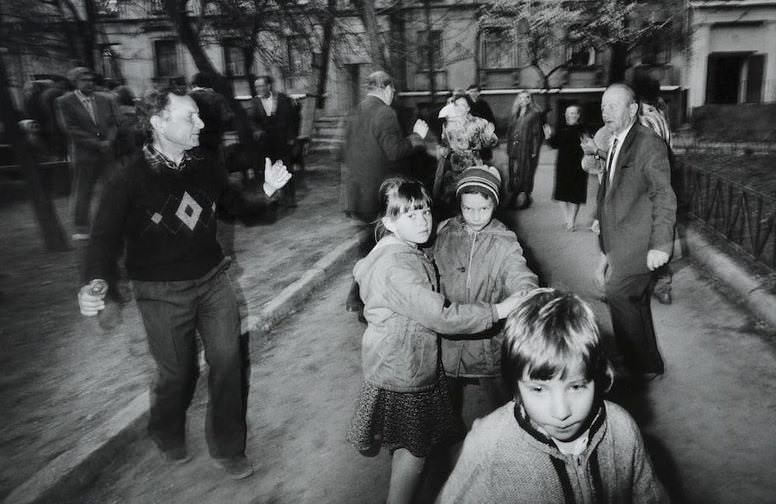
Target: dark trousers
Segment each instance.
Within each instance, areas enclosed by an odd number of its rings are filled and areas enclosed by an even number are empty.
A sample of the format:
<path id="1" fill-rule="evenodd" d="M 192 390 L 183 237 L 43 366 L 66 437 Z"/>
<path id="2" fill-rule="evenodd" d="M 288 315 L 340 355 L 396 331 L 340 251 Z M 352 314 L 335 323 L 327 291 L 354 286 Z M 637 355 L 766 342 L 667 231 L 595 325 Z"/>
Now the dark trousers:
<path id="1" fill-rule="evenodd" d="M 652 279 L 652 273 L 629 275 L 618 275 L 615 269 L 607 280 L 605 288 L 607 300 L 610 308 L 612 322 L 616 345 L 630 370 L 635 373 L 662 373 L 664 369 L 664 364 L 659 352 L 655 335 L 651 310 L 650 286 Z"/>
<path id="2" fill-rule="evenodd" d="M 103 161 L 99 159 L 79 160 L 77 159 L 71 163 L 72 175 L 72 199 L 71 203 L 73 216 L 73 224 L 77 233 L 88 233 L 90 229 L 90 208 L 95 186 L 100 174 L 104 168 Z"/>
<path id="3" fill-rule="evenodd" d="M 211 456 L 221 458 L 234 457 L 244 453 L 246 432 L 245 413 L 243 405 L 244 386 L 242 372 L 243 362 L 240 343 L 240 322 L 237 299 L 224 267 L 220 267 L 200 279 L 191 281 L 153 282 L 137 281 L 133 282 L 137 303 L 146 330 L 150 351 L 157 365 L 157 374 L 152 389 L 150 416 L 148 428 L 150 436 L 163 451 L 180 446 L 185 442 L 186 411 L 192 399 L 199 373 L 196 334 L 200 336 L 209 368 L 208 384 L 209 396 L 206 421 L 206 436 Z"/>

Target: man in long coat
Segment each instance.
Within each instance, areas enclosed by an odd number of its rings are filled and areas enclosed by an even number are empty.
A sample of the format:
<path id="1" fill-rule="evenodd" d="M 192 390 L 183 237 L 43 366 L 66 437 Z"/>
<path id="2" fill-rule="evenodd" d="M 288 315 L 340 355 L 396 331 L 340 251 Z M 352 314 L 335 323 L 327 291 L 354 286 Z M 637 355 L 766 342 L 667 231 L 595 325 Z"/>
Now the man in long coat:
<path id="1" fill-rule="evenodd" d="M 374 221 L 380 209 L 379 186 L 388 177 L 398 175 L 401 163 L 423 145 L 423 141 L 428 131 L 428 126 L 422 119 L 416 122 L 409 137 L 403 137 L 396 113 L 390 106 L 396 92 L 392 78 L 385 71 L 375 71 L 367 77 L 367 96 L 351 113 L 346 128 L 344 148 L 344 167 L 342 179 L 343 189 L 343 204 L 345 213 L 368 224 Z M 358 290 L 358 285 L 353 282 L 346 304 L 347 311 L 360 311 L 363 307 Z M 372 244 L 368 244 L 361 251 L 364 256 L 370 251 Z"/>
<path id="2" fill-rule="evenodd" d="M 345 173 L 342 182 L 345 186 L 343 191 L 345 212 L 370 223 L 375 218 L 379 209 L 378 190 L 380 185 L 385 178 L 398 174 L 400 163 L 408 158 L 422 142 L 428 130 L 426 123 L 422 121 L 416 122 L 412 134 L 407 137 L 403 137 L 396 113 L 390 106 L 396 91 L 391 77 L 385 71 L 378 71 L 369 75 L 367 81 L 367 96 L 351 113 L 346 129 L 344 152 Z"/>

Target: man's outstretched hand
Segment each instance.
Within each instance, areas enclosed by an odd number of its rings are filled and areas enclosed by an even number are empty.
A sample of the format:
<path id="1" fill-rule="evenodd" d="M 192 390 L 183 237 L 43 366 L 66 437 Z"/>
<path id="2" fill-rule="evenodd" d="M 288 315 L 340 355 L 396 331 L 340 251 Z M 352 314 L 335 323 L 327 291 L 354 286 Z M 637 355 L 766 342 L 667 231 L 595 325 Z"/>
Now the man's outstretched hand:
<path id="1" fill-rule="evenodd" d="M 275 192 L 283 187 L 291 179 L 292 175 L 280 159 L 273 164 L 269 158 L 265 158 L 264 184 L 263 188 L 267 196 L 272 196 Z"/>

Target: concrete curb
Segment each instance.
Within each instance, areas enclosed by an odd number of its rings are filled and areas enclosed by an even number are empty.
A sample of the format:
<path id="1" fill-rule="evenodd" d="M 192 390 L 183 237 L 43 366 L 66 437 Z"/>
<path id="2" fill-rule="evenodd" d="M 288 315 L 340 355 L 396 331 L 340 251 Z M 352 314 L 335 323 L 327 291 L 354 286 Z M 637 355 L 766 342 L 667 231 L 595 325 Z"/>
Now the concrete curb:
<path id="1" fill-rule="evenodd" d="M 776 328 L 776 298 L 763 283 L 759 281 L 730 257 L 713 245 L 700 233 L 691 227 L 685 225 L 684 230 L 687 249 L 690 256 L 715 275 L 723 282 L 739 294 L 746 305 L 755 315 Z"/>
<path id="2" fill-rule="evenodd" d="M 4 500 L 3 504 L 26 504 L 61 501 L 62 497 L 71 494 L 89 483 L 110 460 L 129 442 L 141 435 L 142 431 L 140 427 L 148 413 L 150 402 L 149 391 L 138 396 L 109 420 L 84 436 L 74 447 L 63 452 L 29 479 L 13 490 Z M 370 238 L 369 230 L 362 230 L 320 259 L 297 280 L 288 286 L 274 299 L 263 306 L 258 314 L 245 317 L 241 322 L 242 334 L 252 331 L 266 332 L 300 308 L 302 300 L 334 274 L 339 266 L 356 256 L 361 244 Z"/>

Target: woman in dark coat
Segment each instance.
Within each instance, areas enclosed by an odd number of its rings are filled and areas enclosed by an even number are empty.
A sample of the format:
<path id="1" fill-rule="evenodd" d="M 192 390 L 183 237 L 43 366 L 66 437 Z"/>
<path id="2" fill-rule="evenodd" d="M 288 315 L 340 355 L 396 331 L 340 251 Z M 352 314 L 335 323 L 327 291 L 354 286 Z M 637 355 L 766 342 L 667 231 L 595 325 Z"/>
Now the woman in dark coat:
<path id="1" fill-rule="evenodd" d="M 559 129 L 556 134 L 550 136 L 548 142 L 554 148 L 558 149 L 556 165 L 555 187 L 552 198 L 562 203 L 564 213 L 566 230 L 575 231 L 575 221 L 580 205 L 586 203 L 588 173 L 582 169 L 581 164 L 583 153 L 581 146 L 581 139 L 587 134 L 580 122 L 580 108 L 574 104 L 565 109 L 565 120 L 566 124 Z"/>

